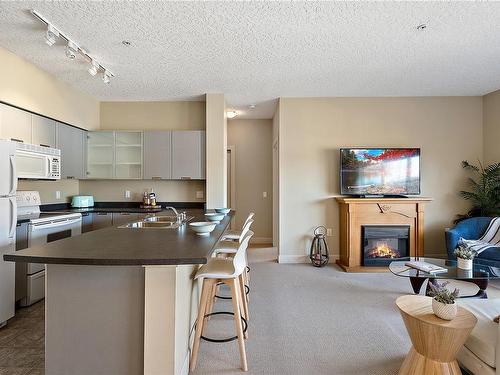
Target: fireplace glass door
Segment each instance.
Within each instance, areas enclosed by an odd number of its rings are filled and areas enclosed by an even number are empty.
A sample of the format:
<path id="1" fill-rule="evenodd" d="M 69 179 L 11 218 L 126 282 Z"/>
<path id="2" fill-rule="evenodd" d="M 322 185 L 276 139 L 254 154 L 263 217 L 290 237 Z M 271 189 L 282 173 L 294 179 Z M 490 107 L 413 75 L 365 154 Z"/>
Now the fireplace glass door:
<path id="1" fill-rule="evenodd" d="M 392 261 L 409 256 L 409 234 L 410 226 L 380 225 L 374 226 L 370 225 L 362 227 L 362 262 L 364 266 L 388 266 Z"/>

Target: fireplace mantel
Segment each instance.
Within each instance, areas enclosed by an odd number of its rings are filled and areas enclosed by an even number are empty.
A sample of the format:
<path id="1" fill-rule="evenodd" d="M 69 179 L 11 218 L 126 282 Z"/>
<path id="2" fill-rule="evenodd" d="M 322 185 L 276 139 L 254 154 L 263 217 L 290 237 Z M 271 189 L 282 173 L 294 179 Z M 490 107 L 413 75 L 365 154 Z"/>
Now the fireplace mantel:
<path id="1" fill-rule="evenodd" d="M 379 272 L 386 271 L 388 267 L 362 267 L 361 247 L 362 225 L 410 225 L 410 256 L 424 256 L 424 206 L 433 198 L 422 197 L 400 198 L 367 198 L 337 197 L 336 200 L 339 204 L 340 224 L 340 257 L 336 263 L 347 272 Z"/>

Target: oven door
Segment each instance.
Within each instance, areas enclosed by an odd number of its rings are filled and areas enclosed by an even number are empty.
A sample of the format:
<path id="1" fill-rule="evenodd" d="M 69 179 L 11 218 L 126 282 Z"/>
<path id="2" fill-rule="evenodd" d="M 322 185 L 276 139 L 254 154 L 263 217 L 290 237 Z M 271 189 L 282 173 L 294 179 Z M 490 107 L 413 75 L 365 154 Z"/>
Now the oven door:
<path id="1" fill-rule="evenodd" d="M 81 217 L 77 218 L 65 219 L 60 219 L 56 221 L 36 224 L 30 223 L 28 230 L 28 247 L 39 246 L 62 239 L 81 234 Z M 45 265 L 36 263 L 28 263 L 27 268 L 28 268 L 27 272 L 29 276 L 45 269 Z"/>

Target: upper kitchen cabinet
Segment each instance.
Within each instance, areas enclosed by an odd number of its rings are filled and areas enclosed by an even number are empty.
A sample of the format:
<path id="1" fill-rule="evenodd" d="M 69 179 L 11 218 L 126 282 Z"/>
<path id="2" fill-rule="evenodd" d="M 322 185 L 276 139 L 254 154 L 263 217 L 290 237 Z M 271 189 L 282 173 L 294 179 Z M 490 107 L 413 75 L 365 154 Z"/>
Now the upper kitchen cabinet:
<path id="1" fill-rule="evenodd" d="M 144 179 L 171 179 L 172 177 L 171 163 L 172 159 L 171 155 L 172 151 L 172 131 L 144 131 Z"/>
<path id="2" fill-rule="evenodd" d="M 56 148 L 61 149 L 61 177 L 69 179 L 82 179 L 86 177 L 85 170 L 85 151 L 86 135 L 87 131 L 60 123 L 56 123 Z"/>
<path id="3" fill-rule="evenodd" d="M 115 178 L 120 179 L 142 179 L 143 151 L 143 133 L 136 131 L 115 131 Z"/>
<path id="4" fill-rule="evenodd" d="M 17 140 L 26 143 L 32 143 L 32 115 L 29 113 L 19 109 L 6 105 L 0 104 L 0 122 L 1 138 Z"/>
<path id="5" fill-rule="evenodd" d="M 205 179 L 205 131 L 172 131 L 172 179 Z"/>
<path id="6" fill-rule="evenodd" d="M 94 179 L 92 178 L 101 179 L 110 179 L 114 178 L 114 132 L 88 132 L 87 137 L 87 178 Z"/>
<path id="7" fill-rule="evenodd" d="M 55 121 L 41 116 L 36 115 L 32 115 L 32 136 L 31 143 L 38 145 L 50 147 L 54 148 L 56 145 L 56 125 Z"/>

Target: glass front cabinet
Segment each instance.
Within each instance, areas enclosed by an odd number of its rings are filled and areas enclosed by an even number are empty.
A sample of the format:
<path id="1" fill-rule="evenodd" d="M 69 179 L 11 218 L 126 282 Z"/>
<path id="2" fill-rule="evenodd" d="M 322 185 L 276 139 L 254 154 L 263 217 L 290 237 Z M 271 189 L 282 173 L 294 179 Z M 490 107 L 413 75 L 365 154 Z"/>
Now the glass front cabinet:
<path id="1" fill-rule="evenodd" d="M 142 179 L 143 173 L 143 132 L 137 131 L 97 131 L 88 133 L 87 146 L 87 179 Z"/>

